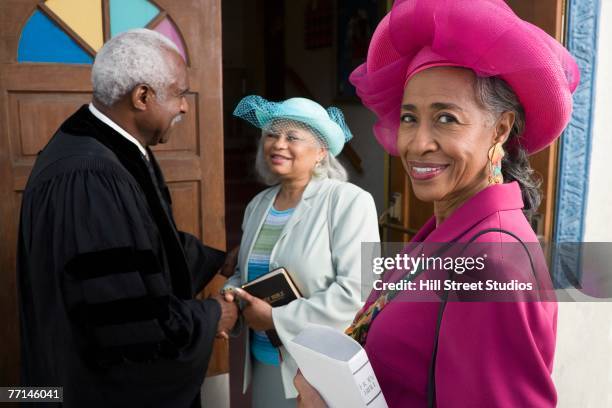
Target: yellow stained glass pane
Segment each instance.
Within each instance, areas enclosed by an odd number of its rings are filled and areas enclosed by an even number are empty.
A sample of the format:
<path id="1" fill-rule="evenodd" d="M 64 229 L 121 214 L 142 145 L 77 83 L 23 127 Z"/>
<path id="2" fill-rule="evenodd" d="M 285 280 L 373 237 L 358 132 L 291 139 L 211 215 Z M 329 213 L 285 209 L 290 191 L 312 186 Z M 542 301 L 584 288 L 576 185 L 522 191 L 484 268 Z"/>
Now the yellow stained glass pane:
<path id="1" fill-rule="evenodd" d="M 46 0 L 45 5 L 97 52 L 102 47 L 103 42 L 102 5 L 100 0 Z"/>

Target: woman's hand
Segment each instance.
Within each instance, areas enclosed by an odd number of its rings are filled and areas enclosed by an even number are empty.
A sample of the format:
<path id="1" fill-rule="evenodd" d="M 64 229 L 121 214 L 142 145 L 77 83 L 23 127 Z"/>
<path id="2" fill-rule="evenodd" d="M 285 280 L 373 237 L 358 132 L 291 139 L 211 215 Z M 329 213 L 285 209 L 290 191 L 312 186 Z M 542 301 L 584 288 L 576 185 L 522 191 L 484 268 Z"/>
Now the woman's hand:
<path id="1" fill-rule="evenodd" d="M 298 371 L 294 379 L 294 385 L 297 390 L 299 394 L 297 398 L 298 408 L 324 408 L 328 407 L 318 392 L 304 377 L 298 369 Z"/>
<path id="2" fill-rule="evenodd" d="M 254 330 L 259 331 L 266 331 L 274 328 L 274 325 L 272 317 L 272 308 L 268 303 L 249 294 L 245 291 L 239 288 L 233 289 L 233 294 L 244 302 L 244 305 L 242 309 L 242 314 L 248 326 Z M 226 299 L 232 295 L 226 294 Z"/>

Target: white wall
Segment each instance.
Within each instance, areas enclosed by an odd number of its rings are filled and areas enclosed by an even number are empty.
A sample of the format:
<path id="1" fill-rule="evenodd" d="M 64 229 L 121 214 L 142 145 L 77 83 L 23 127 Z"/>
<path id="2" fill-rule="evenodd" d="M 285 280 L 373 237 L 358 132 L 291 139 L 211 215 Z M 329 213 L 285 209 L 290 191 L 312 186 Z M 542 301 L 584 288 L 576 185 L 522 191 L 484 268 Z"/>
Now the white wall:
<path id="1" fill-rule="evenodd" d="M 612 407 L 612 303 L 582 303 L 559 303 L 559 310 L 557 348 L 554 371 L 554 377 L 557 387 L 560 408 L 581 407 L 585 408 Z M 600 29 L 598 50 L 594 122 L 584 241 L 589 242 L 612 242 L 612 172 L 610 166 L 612 155 L 612 142 L 610 121 L 612 112 L 612 0 L 601 0 Z"/>
<path id="2" fill-rule="evenodd" d="M 612 114 L 612 0 L 601 0 L 600 29 L 597 63 L 594 120 L 588 200 L 586 219 L 585 241 L 592 241 L 607 242 L 612 241 L 612 180 L 611 176 L 612 142 L 612 128 L 611 124 Z"/>

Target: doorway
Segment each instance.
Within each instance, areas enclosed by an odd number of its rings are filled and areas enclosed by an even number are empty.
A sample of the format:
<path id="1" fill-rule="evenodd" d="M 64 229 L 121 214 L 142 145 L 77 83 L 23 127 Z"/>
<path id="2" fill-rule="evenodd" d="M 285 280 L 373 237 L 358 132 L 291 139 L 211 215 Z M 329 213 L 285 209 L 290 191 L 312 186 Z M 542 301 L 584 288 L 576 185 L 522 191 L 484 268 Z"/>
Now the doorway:
<path id="1" fill-rule="evenodd" d="M 360 63 L 365 54 L 360 44 L 369 43 L 369 37 L 385 10 L 387 0 L 222 0 L 224 144 L 227 247 L 232 248 L 239 244 L 244 211 L 249 201 L 267 186 L 257 182 L 254 169 L 254 161 L 260 130 L 233 116 L 232 112 L 240 100 L 246 95 L 259 95 L 271 101 L 279 101 L 298 96 L 313 99 L 324 107 L 335 106 L 341 109 L 354 136 L 339 158 L 349 173 L 349 181 L 358 185 L 373 195 L 380 214 L 384 198 L 384 170 L 385 156 L 372 135 L 371 129 L 375 119 L 373 114 L 363 107 L 355 95 L 346 91 L 347 85 L 343 75 L 348 75 L 353 64 Z M 231 373 L 237 373 L 230 378 L 230 400 L 232 408 L 250 406 L 250 395 L 242 395 L 242 379 L 244 352 L 244 339 L 231 339 L 229 356 Z M 339 31 L 348 30 L 347 23 L 353 14 L 361 14 L 360 27 L 365 37 L 364 41 L 356 42 L 353 48 L 354 52 L 343 59 L 346 41 Z"/>

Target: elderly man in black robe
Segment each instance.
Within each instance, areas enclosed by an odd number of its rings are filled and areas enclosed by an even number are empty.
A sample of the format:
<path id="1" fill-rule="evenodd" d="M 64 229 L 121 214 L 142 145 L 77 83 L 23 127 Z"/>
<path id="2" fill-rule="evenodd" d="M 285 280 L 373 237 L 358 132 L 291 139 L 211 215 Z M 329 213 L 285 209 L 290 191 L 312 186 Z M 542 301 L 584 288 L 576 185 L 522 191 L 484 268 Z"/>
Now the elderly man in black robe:
<path id="1" fill-rule="evenodd" d="M 22 356 L 22 383 L 29 386 L 62 386 L 65 407 L 200 407 L 200 389 L 209 361 L 215 336 L 225 337 L 237 319 L 237 307 L 218 296 L 203 300 L 193 298 L 214 276 L 224 262 L 225 253 L 205 246 L 194 237 L 177 229 L 173 218 L 170 195 L 150 146 L 167 141 L 168 130 L 189 110 L 185 96 L 189 87 L 186 66 L 175 45 L 160 34 L 144 29 L 128 31 L 111 39 L 97 54 L 92 70 L 94 94 L 92 103 L 84 106 L 64 122 L 38 157 L 23 196 L 19 236 L 18 269 Z"/>

